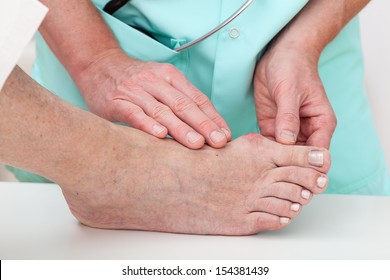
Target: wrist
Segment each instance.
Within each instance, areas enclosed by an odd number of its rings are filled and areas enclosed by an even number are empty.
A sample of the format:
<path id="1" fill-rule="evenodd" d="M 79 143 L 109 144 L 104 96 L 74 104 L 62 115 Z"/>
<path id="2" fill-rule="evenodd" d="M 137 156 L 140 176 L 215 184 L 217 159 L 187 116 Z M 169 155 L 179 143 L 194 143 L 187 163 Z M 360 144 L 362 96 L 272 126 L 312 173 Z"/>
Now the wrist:
<path id="1" fill-rule="evenodd" d="M 278 46 L 291 50 L 301 50 L 311 57 L 319 58 L 321 53 L 340 31 L 346 23 L 344 8 L 344 1 L 334 0 L 311 0 L 296 16 L 278 35 L 276 39 Z"/>
<path id="2" fill-rule="evenodd" d="M 328 43 L 328 41 L 322 37 L 318 30 L 309 27 L 304 25 L 300 26 L 297 24 L 292 23 L 282 30 L 272 42 L 269 49 L 273 49 L 276 51 L 286 51 L 301 54 L 314 61 L 318 61 L 321 54 L 324 49 Z"/>
<path id="3" fill-rule="evenodd" d="M 110 57 L 116 56 L 124 54 L 120 47 L 113 46 L 113 47 L 108 48 L 90 53 L 78 56 L 79 57 L 73 57 L 70 61 L 69 65 L 67 67 L 68 70 L 73 79 L 76 81 L 80 80 L 84 73 L 91 69 L 100 69 L 104 70 L 104 66 L 108 66 L 111 61 Z"/>
<path id="4" fill-rule="evenodd" d="M 282 53 L 289 54 L 297 58 L 299 57 L 312 62 L 313 63 L 317 64 L 322 51 L 323 47 L 312 44 L 305 42 L 299 38 L 295 36 L 284 36 L 281 33 L 278 37 L 273 40 L 268 49 L 266 53 L 274 53 L 272 54 Z"/>

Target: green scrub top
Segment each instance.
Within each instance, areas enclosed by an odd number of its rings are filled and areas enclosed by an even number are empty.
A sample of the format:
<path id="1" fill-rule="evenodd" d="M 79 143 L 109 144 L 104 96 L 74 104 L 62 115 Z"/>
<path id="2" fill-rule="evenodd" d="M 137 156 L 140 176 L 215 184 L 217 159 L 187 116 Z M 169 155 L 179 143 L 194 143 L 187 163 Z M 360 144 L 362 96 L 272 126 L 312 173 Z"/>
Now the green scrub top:
<path id="1" fill-rule="evenodd" d="M 172 0 L 134 0 L 111 16 L 101 11 L 107 0 L 93 0 L 104 19 L 110 27 L 125 52 L 129 55 L 145 61 L 169 62 L 179 68 L 194 85 L 207 95 L 232 129 L 234 139 L 249 132 L 259 132 L 255 111 L 252 79 L 255 67 L 270 40 L 307 4 L 308 0 L 268 0 L 254 1 L 242 14 L 216 34 L 194 46 L 181 52 L 175 52 L 173 48 L 198 38 L 218 25 L 234 13 L 246 1 Z M 329 175 L 330 182 L 326 193 L 390 195 L 390 178 L 382 150 L 374 127 L 363 84 L 363 62 L 358 19 L 354 18 L 327 47 L 321 55 L 319 69 L 321 78 L 338 119 L 338 125 L 331 143 L 332 165 Z M 50 50 L 41 36 L 37 37 L 37 57 L 33 69 L 33 77 L 44 86 L 65 100 L 87 110 L 86 104 L 69 75 Z M 18 178 L 23 181 L 41 181 L 45 179 L 27 172 L 12 168 Z M 142 27 L 152 34 L 154 39 L 132 27 Z"/>

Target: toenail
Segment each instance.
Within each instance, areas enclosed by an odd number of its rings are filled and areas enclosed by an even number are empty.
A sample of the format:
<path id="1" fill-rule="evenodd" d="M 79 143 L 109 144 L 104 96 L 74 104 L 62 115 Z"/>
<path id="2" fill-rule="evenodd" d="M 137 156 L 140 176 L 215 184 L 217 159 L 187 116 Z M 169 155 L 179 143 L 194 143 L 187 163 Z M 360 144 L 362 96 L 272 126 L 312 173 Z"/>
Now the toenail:
<path id="1" fill-rule="evenodd" d="M 298 212 L 300 209 L 300 204 L 295 203 L 291 205 L 290 209 L 293 211 Z"/>
<path id="2" fill-rule="evenodd" d="M 317 180 L 317 184 L 319 188 L 324 188 L 326 186 L 328 179 L 324 176 L 320 176 Z"/>
<path id="3" fill-rule="evenodd" d="M 211 140 L 215 143 L 218 143 L 224 140 L 225 138 L 226 140 L 226 136 L 225 133 L 223 133 L 219 131 L 213 131 L 210 135 Z"/>
<path id="4" fill-rule="evenodd" d="M 199 134 L 195 132 L 192 132 L 192 131 L 187 134 L 187 139 L 191 144 L 196 143 L 202 139 L 202 136 Z"/>
<path id="5" fill-rule="evenodd" d="M 311 165 L 320 167 L 323 166 L 324 162 L 324 153 L 323 151 L 313 150 L 315 151 L 310 151 L 308 156 L 308 160 Z"/>
<path id="6" fill-rule="evenodd" d="M 280 223 L 283 224 L 288 224 L 290 221 L 290 219 L 288 218 L 281 217 L 280 219 Z"/>
<path id="7" fill-rule="evenodd" d="M 301 194 L 304 199 L 309 199 L 311 195 L 311 193 L 307 190 L 303 190 Z"/>
<path id="8" fill-rule="evenodd" d="M 284 130 L 280 133 L 280 137 L 287 141 L 291 143 L 295 143 L 296 142 L 296 138 L 294 134 L 290 131 Z"/>

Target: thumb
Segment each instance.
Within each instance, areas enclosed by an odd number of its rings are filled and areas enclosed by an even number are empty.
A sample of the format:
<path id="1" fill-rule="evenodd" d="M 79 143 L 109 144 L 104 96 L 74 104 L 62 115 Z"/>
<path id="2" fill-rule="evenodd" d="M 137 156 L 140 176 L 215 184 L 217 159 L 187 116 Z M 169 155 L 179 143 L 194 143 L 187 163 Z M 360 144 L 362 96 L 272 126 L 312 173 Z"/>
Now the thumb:
<path id="1" fill-rule="evenodd" d="M 275 126 L 275 137 L 277 142 L 284 144 L 295 144 L 299 133 L 300 127 L 300 121 L 299 112 L 300 106 L 298 102 L 294 96 L 288 98 L 286 95 L 277 105 L 277 112 Z"/>

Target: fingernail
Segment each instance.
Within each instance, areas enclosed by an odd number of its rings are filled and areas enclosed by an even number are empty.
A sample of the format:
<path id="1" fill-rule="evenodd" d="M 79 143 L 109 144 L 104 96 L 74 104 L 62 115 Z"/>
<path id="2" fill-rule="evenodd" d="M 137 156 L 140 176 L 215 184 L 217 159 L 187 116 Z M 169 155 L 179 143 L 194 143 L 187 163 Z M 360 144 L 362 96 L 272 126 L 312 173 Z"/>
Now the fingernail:
<path id="1" fill-rule="evenodd" d="M 224 133 L 226 137 L 226 138 L 230 139 L 232 136 L 231 130 L 230 132 L 229 130 L 225 128 L 221 128 L 221 129 Z"/>
<path id="2" fill-rule="evenodd" d="M 283 224 L 287 224 L 291 221 L 289 220 L 291 219 L 282 217 L 281 219 L 280 217 L 280 223 Z"/>
<path id="3" fill-rule="evenodd" d="M 320 176 L 317 180 L 317 184 L 319 188 L 324 188 L 326 185 L 328 181 L 328 179 L 324 176 Z"/>
<path id="4" fill-rule="evenodd" d="M 291 143 L 295 143 L 296 141 L 296 139 L 295 134 L 290 131 L 286 130 L 284 130 L 280 133 L 280 137 L 287 141 Z"/>
<path id="5" fill-rule="evenodd" d="M 195 132 L 192 132 L 192 131 L 187 134 L 187 140 L 191 143 L 195 143 L 201 140 L 202 140 L 203 137 L 199 134 Z"/>
<path id="6" fill-rule="evenodd" d="M 300 204 L 295 203 L 291 205 L 290 209 L 293 211 L 298 212 L 300 209 Z"/>
<path id="7" fill-rule="evenodd" d="M 309 199 L 311 195 L 311 193 L 307 190 L 303 190 L 301 194 L 304 199 Z"/>
<path id="8" fill-rule="evenodd" d="M 158 124 L 154 124 L 153 127 L 153 131 L 156 135 L 160 135 L 167 130 L 166 129 L 164 126 Z"/>
<path id="9" fill-rule="evenodd" d="M 309 151 L 308 160 L 311 165 L 320 167 L 323 166 L 324 162 L 324 152 L 322 151 L 315 150 L 310 152 Z"/>
<path id="10" fill-rule="evenodd" d="M 225 140 L 226 139 L 226 135 L 223 133 L 219 131 L 213 131 L 210 135 L 211 140 L 215 143 L 218 143 Z"/>

